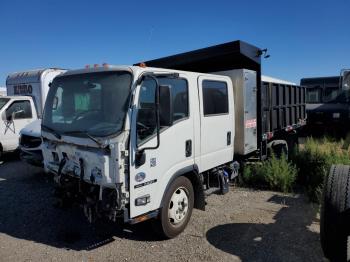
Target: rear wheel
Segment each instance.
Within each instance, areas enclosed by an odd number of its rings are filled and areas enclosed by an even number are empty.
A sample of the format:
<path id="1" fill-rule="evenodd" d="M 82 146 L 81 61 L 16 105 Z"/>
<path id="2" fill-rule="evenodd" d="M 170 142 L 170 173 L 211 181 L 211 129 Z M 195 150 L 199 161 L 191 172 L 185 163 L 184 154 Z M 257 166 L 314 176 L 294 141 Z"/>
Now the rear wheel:
<path id="1" fill-rule="evenodd" d="M 277 159 L 283 158 L 282 157 L 283 154 L 287 160 L 288 158 L 288 152 L 289 154 L 288 146 L 287 142 L 284 140 L 274 140 L 268 144 L 268 154 L 270 158 L 273 154 Z"/>
<path id="2" fill-rule="evenodd" d="M 189 179 L 182 176 L 175 179 L 166 193 L 164 197 L 164 202 L 161 211 L 159 220 L 155 220 L 155 226 L 157 231 L 161 237 L 168 238 L 174 238 L 184 230 L 188 223 L 190 219 L 192 213 L 194 202 L 194 193 L 192 185 Z"/>
<path id="3" fill-rule="evenodd" d="M 350 261 L 350 166 L 340 165 L 333 165 L 328 176 L 326 177 L 324 185 L 323 198 L 321 209 L 321 229 L 320 231 L 322 248 L 326 257 L 333 261 Z"/>

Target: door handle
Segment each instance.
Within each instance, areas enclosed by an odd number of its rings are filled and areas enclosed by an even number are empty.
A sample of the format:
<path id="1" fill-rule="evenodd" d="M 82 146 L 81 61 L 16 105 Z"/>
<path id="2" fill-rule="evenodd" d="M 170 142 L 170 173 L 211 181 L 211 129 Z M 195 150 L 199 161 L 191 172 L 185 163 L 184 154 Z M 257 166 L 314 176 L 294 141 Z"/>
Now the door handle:
<path id="1" fill-rule="evenodd" d="M 231 145 L 231 131 L 227 132 L 227 144 L 228 146 Z"/>
<path id="2" fill-rule="evenodd" d="M 191 140 L 187 140 L 185 144 L 185 155 L 186 157 L 190 157 L 192 154 L 192 142 Z"/>

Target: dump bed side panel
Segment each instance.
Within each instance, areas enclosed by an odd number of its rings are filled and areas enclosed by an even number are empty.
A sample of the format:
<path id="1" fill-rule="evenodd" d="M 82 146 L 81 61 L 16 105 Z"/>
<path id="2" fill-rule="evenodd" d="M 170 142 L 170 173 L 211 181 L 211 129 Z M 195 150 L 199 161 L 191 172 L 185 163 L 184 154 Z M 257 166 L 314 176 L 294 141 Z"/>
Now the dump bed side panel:
<path id="1" fill-rule="evenodd" d="M 262 82 L 261 89 L 261 93 L 262 97 L 261 101 L 262 123 L 262 134 L 270 132 L 275 133 L 284 131 L 287 129 L 298 128 L 306 119 L 305 89 L 306 88 L 300 86 L 269 82 Z"/>
<path id="2" fill-rule="evenodd" d="M 234 150 L 235 155 L 246 155 L 256 151 L 258 147 L 257 126 L 258 121 L 257 120 L 257 74 L 255 71 L 244 69 L 233 70 L 216 72 L 214 74 L 224 75 L 231 78 L 233 86 L 235 105 L 235 123 L 235 127 Z"/>

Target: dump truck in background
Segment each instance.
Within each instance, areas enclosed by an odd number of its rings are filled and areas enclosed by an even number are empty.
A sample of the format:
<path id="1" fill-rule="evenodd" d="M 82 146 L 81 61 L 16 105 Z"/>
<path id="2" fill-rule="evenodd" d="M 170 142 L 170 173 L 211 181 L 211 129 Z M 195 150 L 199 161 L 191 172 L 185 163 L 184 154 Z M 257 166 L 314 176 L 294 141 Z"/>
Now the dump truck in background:
<path id="1" fill-rule="evenodd" d="M 43 140 L 44 169 L 54 174 L 56 185 L 56 195 L 62 204 L 80 203 L 87 218 L 91 222 L 100 217 L 106 217 L 114 221 L 122 220 L 132 224 L 152 219 L 156 229 L 163 237 L 172 238 L 181 233 L 189 221 L 193 208 L 205 210 L 205 197 L 215 192 L 225 194 L 229 190 L 228 181 L 237 177 L 239 165 L 247 161 L 267 158 L 269 148 L 288 152 L 288 140 L 291 144 L 297 132 L 305 123 L 305 91 L 303 87 L 277 83 L 261 82 L 261 49 L 240 40 L 173 56 L 154 60 L 134 66 L 111 66 L 106 64 L 102 66 L 68 71 L 54 79 L 47 98 L 41 129 Z"/>
<path id="2" fill-rule="evenodd" d="M 40 125 L 44 106 L 47 94 L 49 89 L 49 85 L 56 76 L 66 71 L 64 69 L 49 68 L 45 69 L 31 70 L 12 73 L 7 77 L 6 84 L 7 96 L 0 98 L 4 101 L 8 101 L 2 106 L 3 116 L 3 121 L 0 127 L 4 131 L 0 133 L 0 153 L 15 150 L 20 146 L 20 155 L 22 159 L 32 164 L 38 165 L 42 165 L 41 140 Z"/>
<path id="3" fill-rule="evenodd" d="M 350 103 L 350 95 L 349 91 L 350 87 L 350 70 L 343 69 L 340 76 L 305 78 L 301 79 L 300 84 L 306 88 L 306 100 L 307 106 L 308 124 L 306 133 L 310 135 L 323 135 L 326 133 L 337 136 L 344 136 L 350 131 Z"/>

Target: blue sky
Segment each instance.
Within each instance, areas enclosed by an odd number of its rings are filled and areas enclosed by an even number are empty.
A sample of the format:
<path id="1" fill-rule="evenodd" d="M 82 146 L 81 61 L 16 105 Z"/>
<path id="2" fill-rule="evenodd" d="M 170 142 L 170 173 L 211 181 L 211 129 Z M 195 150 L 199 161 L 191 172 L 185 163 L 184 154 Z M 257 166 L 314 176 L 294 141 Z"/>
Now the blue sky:
<path id="1" fill-rule="evenodd" d="M 271 57 L 263 62 L 263 74 L 297 82 L 303 77 L 331 75 L 338 75 L 342 68 L 350 68 L 350 0 L 316 1 L 299 0 L 259 1 L 181 1 L 92 1 L 84 0 L 36 1 L 0 0 L 0 86 L 4 86 L 8 73 L 28 69 L 50 67 L 73 68 L 81 68 L 88 64 L 107 62 L 111 64 L 131 64 L 139 61 L 151 59 L 239 39 L 269 50 Z"/>

